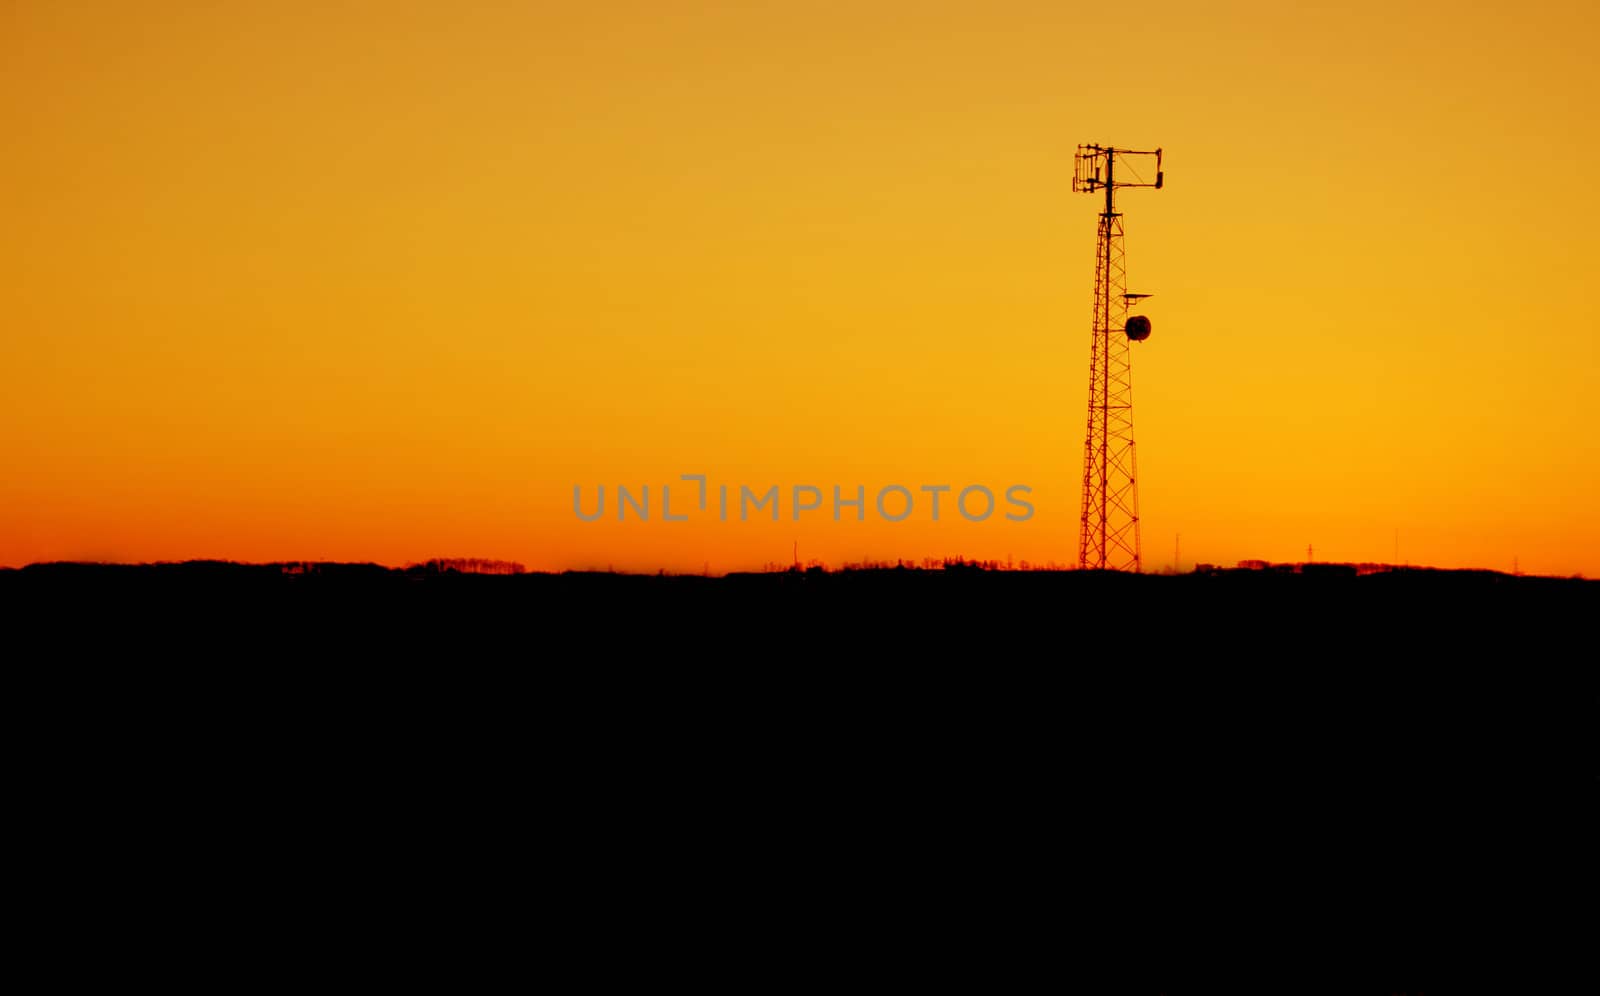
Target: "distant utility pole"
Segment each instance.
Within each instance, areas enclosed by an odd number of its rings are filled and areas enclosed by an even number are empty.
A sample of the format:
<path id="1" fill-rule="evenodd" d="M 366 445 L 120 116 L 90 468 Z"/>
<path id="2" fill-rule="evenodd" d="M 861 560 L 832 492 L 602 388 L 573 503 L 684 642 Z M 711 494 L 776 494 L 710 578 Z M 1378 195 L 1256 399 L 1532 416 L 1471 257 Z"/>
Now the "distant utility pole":
<path id="1" fill-rule="evenodd" d="M 1132 409 L 1130 343 L 1148 339 L 1152 326 L 1145 316 L 1126 316 L 1130 305 L 1151 295 L 1127 293 L 1122 215 L 1115 210 L 1114 191 L 1126 187 L 1162 188 L 1161 149 L 1148 152 L 1094 145 L 1079 145 L 1075 160 L 1073 192 L 1104 193 L 1104 209 L 1100 216 L 1096 256 L 1088 406 L 1078 563 L 1079 569 L 1141 570 L 1141 556 Z M 1154 157 L 1154 182 L 1146 182 L 1133 170 L 1140 157 Z M 1118 179 L 1119 164 L 1131 179 Z"/>

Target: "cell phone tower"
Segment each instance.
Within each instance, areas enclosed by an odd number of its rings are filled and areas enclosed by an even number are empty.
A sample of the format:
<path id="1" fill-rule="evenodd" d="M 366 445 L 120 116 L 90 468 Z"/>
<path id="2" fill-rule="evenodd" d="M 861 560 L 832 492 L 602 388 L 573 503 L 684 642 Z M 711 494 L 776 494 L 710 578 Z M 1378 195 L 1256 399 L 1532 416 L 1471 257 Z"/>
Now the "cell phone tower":
<path id="1" fill-rule="evenodd" d="M 1080 569 L 1141 571 L 1141 557 L 1132 399 L 1130 343 L 1148 339 L 1152 324 L 1144 315 L 1127 316 L 1131 305 L 1152 295 L 1127 293 L 1123 222 L 1115 207 L 1115 191 L 1128 187 L 1163 187 L 1162 149 L 1147 152 L 1096 145 L 1079 145 L 1075 160 L 1073 192 L 1096 193 L 1104 190 L 1105 204 L 1099 222 L 1096 256 L 1088 410 L 1078 564 Z M 1154 182 L 1145 182 L 1133 167 L 1152 155 L 1155 161 Z"/>

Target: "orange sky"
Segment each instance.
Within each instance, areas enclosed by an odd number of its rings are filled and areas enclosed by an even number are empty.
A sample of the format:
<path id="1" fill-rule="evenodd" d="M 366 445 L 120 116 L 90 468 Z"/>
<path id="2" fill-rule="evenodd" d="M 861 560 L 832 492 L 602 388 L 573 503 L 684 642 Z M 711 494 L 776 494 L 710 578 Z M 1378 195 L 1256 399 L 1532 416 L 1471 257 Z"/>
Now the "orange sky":
<path id="1" fill-rule="evenodd" d="M 52 559 L 420 560 L 437 556 L 498 556 L 537 568 L 746 569 L 800 555 L 832 562 L 950 555 L 1069 563 L 1076 555 L 1096 201 L 1068 190 L 1078 142 L 1165 148 L 1166 189 L 1123 193 L 1131 290 L 1150 292 L 1155 333 L 1134 355 L 1146 569 L 1168 568 L 1180 532 L 1183 565 L 1244 559 L 1391 560 L 1441 565 L 1600 575 L 1600 325 L 1588 293 L 1600 256 L 1598 13 L 1592 3 L 1143 3 L 1111 13 L 1063 3 L 725 3 L 62 3 L 12 0 L 0 7 L 0 565 Z M 866 485 L 1032 486 L 1035 515 L 1028 522 L 932 520 L 834 522 L 830 510 L 772 521 L 579 522 L 572 487 L 663 485 L 688 472 L 736 487 Z"/>

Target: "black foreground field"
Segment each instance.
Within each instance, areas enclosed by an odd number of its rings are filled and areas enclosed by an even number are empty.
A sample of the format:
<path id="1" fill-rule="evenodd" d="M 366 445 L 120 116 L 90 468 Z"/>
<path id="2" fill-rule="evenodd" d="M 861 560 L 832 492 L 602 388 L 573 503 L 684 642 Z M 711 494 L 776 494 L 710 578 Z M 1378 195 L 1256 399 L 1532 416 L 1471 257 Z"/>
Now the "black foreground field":
<path id="1" fill-rule="evenodd" d="M 671 657 L 715 651 L 721 659 L 811 658 L 820 665 L 849 662 L 868 652 L 889 654 L 881 663 L 907 663 L 906 652 L 973 653 L 992 663 L 1120 666 L 1195 661 L 1237 664 L 1337 659 L 1350 665 L 1387 661 L 1419 668 L 1447 662 L 1547 666 L 1593 657 L 1600 582 L 1467 571 L 1408 569 L 1359 575 L 1341 565 L 1312 565 L 1303 573 L 1234 570 L 1176 576 L 1083 572 L 888 569 L 737 574 L 719 577 L 570 572 L 493 575 L 348 564 L 247 565 L 215 561 L 152 565 L 46 564 L 0 570 L 0 599 L 30 614 L 69 610 L 77 603 L 180 648 L 188 635 L 229 630 L 244 642 L 314 634 L 332 643 L 410 646 L 417 639 L 456 641 L 460 655 L 502 644 L 560 658 L 645 646 Z"/>
<path id="2" fill-rule="evenodd" d="M 361 849 L 451 847 L 486 876 L 535 839 L 544 853 L 586 855 L 584 893 L 672 876 L 687 855 L 718 869 L 748 863 L 794 888 L 849 872 L 849 889 L 873 875 L 909 896 L 934 886 L 983 891 L 972 874 L 1067 904 L 1055 918 L 1017 920 L 1016 929 L 1044 944 L 1061 928 L 1126 944 L 1133 923 L 1215 924 L 1220 905 L 1244 903 L 1254 921 L 1285 931 L 1355 904 L 1367 929 L 1416 948 L 1425 938 L 1486 937 L 1531 922 L 1554 952 L 1579 923 L 1558 912 L 1585 902 L 1594 811 L 1595 630 L 1600 584 L 1475 572 L 1236 572 L 1174 576 L 908 569 L 699 577 L 405 572 L 366 565 L 43 565 L 0 572 L 0 599 L 21 671 L 51 685 L 44 712 L 74 776 L 50 788 L 139 812 L 220 808 L 272 840 L 300 839 L 307 819 L 362 827 Z"/>

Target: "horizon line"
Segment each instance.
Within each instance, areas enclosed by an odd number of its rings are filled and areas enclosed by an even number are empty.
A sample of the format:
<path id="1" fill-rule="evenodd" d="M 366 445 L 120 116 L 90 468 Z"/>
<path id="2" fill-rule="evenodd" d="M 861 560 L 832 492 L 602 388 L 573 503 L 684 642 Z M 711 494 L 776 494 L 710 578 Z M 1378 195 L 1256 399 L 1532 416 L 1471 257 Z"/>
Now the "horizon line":
<path id="1" fill-rule="evenodd" d="M 932 573 L 961 572 L 1053 574 L 1111 574 L 1133 576 L 1171 577 L 1215 574 L 1302 573 L 1305 568 L 1348 569 L 1355 575 L 1415 572 L 1488 574 L 1511 578 L 1542 578 L 1560 580 L 1589 580 L 1581 571 L 1570 574 L 1536 574 L 1482 567 L 1447 567 L 1367 561 L 1296 561 L 1274 562 L 1249 557 L 1230 565 L 1197 562 L 1184 571 L 1169 566 L 1141 571 L 1089 568 L 1054 562 L 983 560 L 956 556 L 910 560 L 844 562 L 836 566 L 819 560 L 782 564 L 771 561 L 756 569 L 713 571 L 674 570 L 660 565 L 656 569 L 618 570 L 613 565 L 531 569 L 517 561 L 472 557 L 452 558 L 442 557 L 396 565 L 369 560 L 295 560 L 247 561 L 207 557 L 145 561 L 120 561 L 65 559 L 34 561 L 21 565 L 0 565 L 0 573 L 52 567 L 145 568 L 212 566 L 247 568 L 276 568 L 284 575 L 304 574 L 320 568 L 370 568 L 397 573 L 514 576 L 596 574 L 637 577 L 686 577 L 723 578 L 733 576 L 911 571 Z"/>

